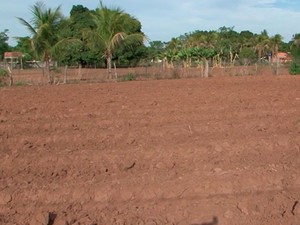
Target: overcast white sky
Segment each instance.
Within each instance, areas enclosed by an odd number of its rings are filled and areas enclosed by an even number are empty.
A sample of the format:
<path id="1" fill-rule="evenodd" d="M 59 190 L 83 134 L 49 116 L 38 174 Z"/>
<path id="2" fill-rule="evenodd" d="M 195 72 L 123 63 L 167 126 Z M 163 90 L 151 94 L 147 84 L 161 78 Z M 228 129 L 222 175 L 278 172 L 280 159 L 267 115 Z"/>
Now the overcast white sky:
<path id="1" fill-rule="evenodd" d="M 249 30 L 255 33 L 259 33 L 265 28 L 271 36 L 277 33 L 283 35 L 285 41 L 290 41 L 294 33 L 300 33 L 300 0 L 146 0 L 103 0 L 104 4 L 108 6 L 117 6 L 134 16 L 142 23 L 142 31 L 149 37 L 151 41 L 157 40 L 168 41 L 173 37 L 177 37 L 182 34 L 198 30 L 216 30 L 223 26 L 230 27 L 234 26 L 236 31 Z M 36 0 L 1 0 L 0 15 L 0 30 L 9 29 L 9 37 L 22 36 L 28 36 L 29 34 L 25 28 L 20 24 L 16 17 L 20 17 L 29 21 L 31 17 L 29 7 L 37 2 Z M 52 8 L 61 5 L 64 16 L 68 16 L 73 5 L 82 5 L 90 9 L 94 9 L 99 6 L 99 0 L 50 0 L 44 1 L 48 7 Z M 11 45 L 15 44 L 13 37 L 8 41 Z"/>

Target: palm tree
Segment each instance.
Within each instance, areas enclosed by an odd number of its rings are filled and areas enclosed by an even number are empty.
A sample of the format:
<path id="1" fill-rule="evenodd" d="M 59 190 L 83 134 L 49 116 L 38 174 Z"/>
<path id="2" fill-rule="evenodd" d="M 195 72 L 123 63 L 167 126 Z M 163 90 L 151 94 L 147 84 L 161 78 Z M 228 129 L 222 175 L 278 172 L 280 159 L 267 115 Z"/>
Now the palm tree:
<path id="1" fill-rule="evenodd" d="M 268 52 L 265 52 L 269 49 L 270 45 L 270 39 L 267 31 L 265 30 L 264 30 L 260 33 L 262 34 L 257 35 L 256 40 L 256 48 L 258 55 L 258 59 L 260 59 Z"/>
<path id="2" fill-rule="evenodd" d="M 181 50 L 183 45 L 182 40 L 181 40 L 178 38 L 172 38 L 168 43 L 167 41 L 166 46 L 165 50 L 164 55 L 167 59 L 171 66 L 172 67 L 174 67 L 174 63 L 178 58 L 178 54 L 180 50 Z"/>
<path id="3" fill-rule="evenodd" d="M 93 30 L 91 32 L 90 38 L 93 44 L 97 47 L 103 49 L 104 56 L 106 60 L 109 78 L 111 78 L 112 57 L 115 50 L 121 44 L 127 44 L 131 45 L 136 44 L 142 44 L 146 37 L 142 32 L 133 33 L 129 33 L 128 28 L 135 20 L 118 7 L 114 8 L 109 8 L 103 5 L 102 1 L 100 1 L 100 7 L 96 9 L 95 13 L 92 15 L 96 28 Z"/>
<path id="4" fill-rule="evenodd" d="M 278 34 L 274 35 L 273 37 L 271 37 L 270 41 L 272 45 L 272 54 L 273 52 L 272 56 L 277 57 L 278 51 L 279 51 L 279 47 L 282 42 L 283 38 L 280 34 Z"/>
<path id="5" fill-rule="evenodd" d="M 292 48 L 294 46 L 295 47 L 299 47 L 300 45 L 300 33 L 296 33 L 298 34 L 294 34 L 292 40 Z"/>
<path id="6" fill-rule="evenodd" d="M 275 58 L 276 60 L 276 66 L 274 68 L 274 72 L 277 76 L 278 75 L 279 69 L 279 62 L 278 53 L 279 47 L 282 42 L 283 38 L 280 34 L 278 34 L 274 35 L 274 36 L 270 38 L 270 42 L 272 46 L 272 62 L 273 64 Z"/>
<path id="7" fill-rule="evenodd" d="M 42 1 L 37 1 L 31 8 L 32 18 L 30 22 L 27 22 L 25 19 L 17 17 L 20 22 L 27 28 L 32 36 L 31 39 L 31 44 L 33 49 L 36 56 L 44 61 L 46 72 L 47 70 L 49 82 L 52 82 L 50 75 L 49 68 L 50 61 L 53 60 L 53 47 L 59 42 L 58 31 L 59 24 L 62 18 L 61 8 L 59 5 L 57 8 L 51 9 L 52 8 L 47 9 L 45 5 Z"/>

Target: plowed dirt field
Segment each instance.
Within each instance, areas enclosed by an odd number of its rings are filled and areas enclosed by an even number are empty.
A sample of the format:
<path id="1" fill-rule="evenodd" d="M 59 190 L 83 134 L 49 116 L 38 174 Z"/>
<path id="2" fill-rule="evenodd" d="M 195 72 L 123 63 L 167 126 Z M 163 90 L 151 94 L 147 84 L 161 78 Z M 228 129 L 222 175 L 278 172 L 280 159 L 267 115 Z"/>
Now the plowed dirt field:
<path id="1" fill-rule="evenodd" d="M 107 225 L 111 224 L 170 225 L 218 225 L 283 224 L 296 225 L 300 223 L 300 76 L 252 76 L 248 77 L 224 77 L 218 78 L 123 82 L 117 83 L 54 85 L 0 88 L 0 224 L 19 225 Z"/>

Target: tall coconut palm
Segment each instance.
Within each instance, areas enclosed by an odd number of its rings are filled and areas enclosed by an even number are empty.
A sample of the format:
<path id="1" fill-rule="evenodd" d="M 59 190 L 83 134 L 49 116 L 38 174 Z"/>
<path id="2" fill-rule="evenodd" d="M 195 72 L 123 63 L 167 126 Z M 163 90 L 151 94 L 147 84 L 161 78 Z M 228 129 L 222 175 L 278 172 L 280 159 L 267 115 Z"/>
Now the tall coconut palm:
<path id="1" fill-rule="evenodd" d="M 59 42 L 58 31 L 60 22 L 62 18 L 61 7 L 59 6 L 55 9 L 47 8 L 43 1 L 37 1 L 31 8 L 32 18 L 30 22 L 29 22 L 22 18 L 17 17 L 20 22 L 27 28 L 31 35 L 31 44 L 33 49 L 36 56 L 44 61 L 45 67 L 48 73 L 49 82 L 50 81 L 49 64 L 52 59 L 53 59 L 52 54 L 53 47 Z"/>
<path id="2" fill-rule="evenodd" d="M 274 54 L 271 54 L 275 57 L 277 57 L 278 51 L 279 51 L 279 47 L 282 42 L 283 38 L 280 34 L 276 34 L 272 37 L 271 37 L 270 41 L 272 45 L 272 53 Z"/>
<path id="3" fill-rule="evenodd" d="M 283 38 L 280 34 L 278 34 L 274 35 L 274 36 L 270 38 L 270 42 L 272 47 L 272 62 L 273 64 L 275 58 L 276 60 L 276 66 L 274 68 L 274 72 L 277 76 L 279 71 L 278 68 L 279 70 L 279 60 L 278 55 L 279 47 L 282 42 Z"/>
<path id="4" fill-rule="evenodd" d="M 260 33 L 262 34 L 257 35 L 255 42 L 256 42 L 256 46 L 255 47 L 257 51 L 258 55 L 258 59 L 260 59 L 268 52 L 266 52 L 270 47 L 270 39 L 267 31 L 265 30 L 264 30 Z"/>
<path id="5" fill-rule="evenodd" d="M 112 78 L 111 73 L 112 61 L 112 57 L 115 50 L 121 43 L 132 44 L 142 44 L 146 37 L 142 32 L 133 33 L 129 33 L 128 28 L 132 22 L 136 21 L 135 20 L 118 7 L 114 8 L 107 8 L 100 0 L 100 7 L 96 9 L 95 13 L 93 14 L 93 18 L 96 28 L 91 31 L 90 39 L 96 47 L 103 49 L 104 56 L 106 60 L 109 78 Z"/>

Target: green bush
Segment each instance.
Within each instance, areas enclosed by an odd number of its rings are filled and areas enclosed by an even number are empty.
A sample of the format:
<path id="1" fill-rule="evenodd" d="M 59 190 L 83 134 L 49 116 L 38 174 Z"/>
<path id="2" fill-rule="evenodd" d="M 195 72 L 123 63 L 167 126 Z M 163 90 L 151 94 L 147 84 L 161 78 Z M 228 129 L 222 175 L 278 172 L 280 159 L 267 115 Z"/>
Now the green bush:
<path id="1" fill-rule="evenodd" d="M 8 77 L 9 75 L 8 71 L 5 69 L 4 68 L 0 68 L 0 77 Z"/>
<path id="2" fill-rule="evenodd" d="M 22 86 L 33 85 L 29 82 L 23 81 L 19 81 L 15 83 L 14 86 Z"/>
<path id="3" fill-rule="evenodd" d="M 299 75 L 300 73 L 300 60 L 293 60 L 290 66 L 289 70 L 290 74 L 295 75 Z"/>
<path id="4" fill-rule="evenodd" d="M 129 73 L 125 75 L 122 80 L 125 81 L 132 81 L 136 80 L 136 76 L 134 74 L 130 73 Z"/>
<path id="5" fill-rule="evenodd" d="M 3 68 L 0 68 L 0 87 L 5 86 L 7 85 L 9 74 L 7 70 Z"/>
<path id="6" fill-rule="evenodd" d="M 55 68 L 52 68 L 52 71 L 55 73 L 62 73 L 62 72 L 61 68 L 57 67 L 53 67 Z"/>
<path id="7" fill-rule="evenodd" d="M 252 49 L 254 48 L 245 47 L 247 48 L 242 48 L 242 50 L 241 50 L 239 55 L 240 63 L 243 65 L 249 64 L 255 60 L 256 58 L 256 54 L 254 50 Z"/>

